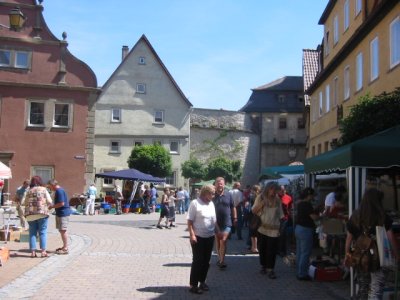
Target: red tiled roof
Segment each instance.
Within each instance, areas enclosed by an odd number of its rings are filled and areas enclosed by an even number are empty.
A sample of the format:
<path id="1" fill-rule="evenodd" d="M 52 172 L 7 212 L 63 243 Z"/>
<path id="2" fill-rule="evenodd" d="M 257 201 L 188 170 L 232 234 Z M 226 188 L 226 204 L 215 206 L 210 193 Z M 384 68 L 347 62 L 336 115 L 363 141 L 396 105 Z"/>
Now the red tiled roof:
<path id="1" fill-rule="evenodd" d="M 303 49 L 303 74 L 304 90 L 305 92 L 308 88 L 313 82 L 317 75 L 319 71 L 319 51 L 317 50 L 307 49 Z M 305 94 L 304 101 L 305 99 L 305 105 L 309 105 L 310 101 L 309 96 Z"/>

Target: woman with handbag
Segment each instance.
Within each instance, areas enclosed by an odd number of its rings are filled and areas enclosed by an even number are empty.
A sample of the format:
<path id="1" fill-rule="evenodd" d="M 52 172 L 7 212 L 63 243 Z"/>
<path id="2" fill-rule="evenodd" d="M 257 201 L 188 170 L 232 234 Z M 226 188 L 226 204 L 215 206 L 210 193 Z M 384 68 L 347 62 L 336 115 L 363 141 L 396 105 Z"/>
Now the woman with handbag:
<path id="1" fill-rule="evenodd" d="M 249 247 L 250 252 L 254 254 L 258 254 L 257 241 L 257 233 L 258 227 L 256 228 L 250 225 L 254 222 L 253 221 L 254 215 L 251 210 L 255 202 L 255 200 L 260 193 L 261 189 L 259 185 L 253 185 L 250 192 L 249 199 L 249 204 L 250 208 L 248 218 L 249 226 L 249 230 L 247 243 Z"/>
<path id="2" fill-rule="evenodd" d="M 351 216 L 347 224 L 347 236 L 345 246 L 346 254 L 344 262 L 346 266 L 355 266 L 352 262 L 352 252 L 351 250 L 352 242 L 364 233 L 370 236 L 376 235 L 376 226 L 384 226 L 386 230 L 387 236 L 393 250 L 393 254 L 397 259 L 397 251 L 392 230 L 392 226 L 393 220 L 386 214 L 382 205 L 382 201 L 384 197 L 384 193 L 374 188 L 370 188 L 365 192 L 361 201 L 359 209 L 355 210 Z M 359 286 L 358 297 L 360 299 L 382 299 L 385 281 L 385 277 L 382 268 L 379 268 L 369 271 L 362 270 L 361 266 L 356 268 Z"/>
<path id="3" fill-rule="evenodd" d="M 258 230 L 258 248 L 261 267 L 261 274 L 268 274 L 269 279 L 277 279 L 274 269 L 276 260 L 276 256 L 278 251 L 279 237 L 280 221 L 284 215 L 282 208 L 281 201 L 278 195 L 280 188 L 278 184 L 274 182 L 269 182 L 263 189 L 262 193 L 257 197 L 253 206 L 252 209 L 253 214 L 260 216 L 261 224 Z"/>
<path id="4" fill-rule="evenodd" d="M 314 197 L 314 189 L 308 187 L 303 190 L 300 194 L 300 198 L 297 204 L 297 210 L 295 231 L 296 243 L 296 270 L 298 280 L 303 280 L 308 281 L 312 279 L 308 274 L 310 256 L 312 252 L 313 242 L 313 238 L 315 230 L 315 225 L 314 221 L 318 219 L 319 217 L 310 202 Z"/>

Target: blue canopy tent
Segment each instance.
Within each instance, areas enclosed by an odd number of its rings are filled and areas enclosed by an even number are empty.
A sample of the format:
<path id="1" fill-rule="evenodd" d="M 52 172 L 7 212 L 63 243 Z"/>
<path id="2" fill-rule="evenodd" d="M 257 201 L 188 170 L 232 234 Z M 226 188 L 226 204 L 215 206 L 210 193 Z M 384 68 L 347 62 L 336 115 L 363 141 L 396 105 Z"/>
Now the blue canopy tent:
<path id="1" fill-rule="evenodd" d="M 155 177 L 149 174 L 141 172 L 135 169 L 126 169 L 124 170 L 114 171 L 110 172 L 100 173 L 95 174 L 95 177 L 103 178 L 107 178 L 121 180 L 142 181 L 142 182 L 163 183 L 165 182 L 165 178 L 163 178 Z"/>
<path id="2" fill-rule="evenodd" d="M 106 178 L 118 180 L 124 180 L 133 181 L 134 183 L 132 191 L 130 198 L 131 203 L 133 199 L 137 189 L 139 182 L 162 183 L 163 183 L 167 180 L 164 178 L 155 177 L 149 174 L 141 172 L 135 169 L 126 169 L 124 170 L 114 171 L 110 172 L 100 173 L 95 174 L 95 178 Z"/>

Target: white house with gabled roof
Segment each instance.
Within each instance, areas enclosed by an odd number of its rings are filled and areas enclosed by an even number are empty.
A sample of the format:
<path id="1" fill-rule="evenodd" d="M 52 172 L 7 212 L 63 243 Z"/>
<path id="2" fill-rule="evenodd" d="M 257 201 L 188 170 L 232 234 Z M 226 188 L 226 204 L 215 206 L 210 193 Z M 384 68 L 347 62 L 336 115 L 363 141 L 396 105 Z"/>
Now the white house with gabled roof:
<path id="1" fill-rule="evenodd" d="M 124 169 L 128 168 L 127 161 L 135 145 L 159 143 L 169 150 L 172 158 L 173 172 L 167 179 L 167 184 L 176 187 L 180 186 L 188 188 L 186 180 L 181 176 L 181 164 L 189 159 L 190 145 L 190 113 L 192 105 L 186 97 L 165 66 L 144 34 L 129 52 L 127 45 L 122 47 L 122 61 L 104 85 L 96 107 L 95 128 L 94 163 L 96 173 Z M 113 188 L 113 183 L 98 179 L 96 184 L 99 191 L 107 191 Z"/>

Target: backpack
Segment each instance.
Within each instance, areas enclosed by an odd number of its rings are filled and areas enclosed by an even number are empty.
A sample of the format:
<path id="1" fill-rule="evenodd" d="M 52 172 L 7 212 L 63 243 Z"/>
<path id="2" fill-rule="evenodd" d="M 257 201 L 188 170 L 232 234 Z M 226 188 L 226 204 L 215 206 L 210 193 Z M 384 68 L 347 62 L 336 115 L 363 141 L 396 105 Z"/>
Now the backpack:
<path id="1" fill-rule="evenodd" d="M 377 271 L 380 267 L 380 263 L 377 244 L 375 237 L 368 234 L 364 230 L 360 235 L 355 241 L 351 254 L 351 266 L 357 270 L 366 273 L 373 272 Z"/>

